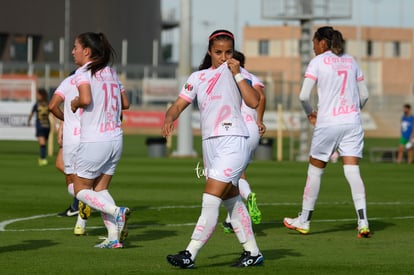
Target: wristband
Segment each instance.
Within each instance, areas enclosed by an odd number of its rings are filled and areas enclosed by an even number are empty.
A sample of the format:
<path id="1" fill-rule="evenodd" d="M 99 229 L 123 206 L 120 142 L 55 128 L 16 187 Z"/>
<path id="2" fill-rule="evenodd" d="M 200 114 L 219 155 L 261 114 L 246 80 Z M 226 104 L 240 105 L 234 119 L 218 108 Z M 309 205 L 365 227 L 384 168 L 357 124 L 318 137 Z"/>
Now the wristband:
<path id="1" fill-rule="evenodd" d="M 235 79 L 237 83 L 243 80 L 244 80 L 244 78 L 241 73 L 239 73 L 235 75 L 234 78 Z"/>

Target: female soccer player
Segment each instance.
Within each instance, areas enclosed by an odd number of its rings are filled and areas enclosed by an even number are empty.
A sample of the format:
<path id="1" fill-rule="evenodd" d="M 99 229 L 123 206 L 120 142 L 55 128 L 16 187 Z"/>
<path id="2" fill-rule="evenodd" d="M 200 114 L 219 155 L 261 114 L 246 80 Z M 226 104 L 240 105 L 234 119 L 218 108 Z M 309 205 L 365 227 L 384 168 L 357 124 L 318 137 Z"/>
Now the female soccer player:
<path id="1" fill-rule="evenodd" d="M 242 115 L 247 127 L 249 134 L 247 141 L 250 153 L 249 158 L 249 163 L 251 163 L 253 159 L 255 150 L 258 146 L 260 138 L 266 131 L 266 127 L 263 122 L 263 118 L 266 104 L 264 92 L 264 84 L 254 75 L 243 69 L 245 65 L 245 57 L 243 53 L 235 50 L 232 57 L 240 62 L 242 76 L 243 74 L 247 78 L 251 79 L 251 85 L 259 94 L 259 103 L 256 109 L 248 107 L 244 102 L 242 102 L 241 111 Z M 244 171 L 241 176 L 238 185 L 242 197 L 247 203 L 247 208 L 250 216 L 254 224 L 260 224 L 261 220 L 261 212 L 257 205 L 256 198 L 256 193 L 252 192 L 249 182 L 247 181 L 246 172 Z M 232 233 L 233 231 L 229 215 L 228 215 L 226 219 L 222 224 L 225 233 Z"/>
<path id="2" fill-rule="evenodd" d="M 344 52 L 344 41 L 341 33 L 328 26 L 318 28 L 313 37 L 313 48 L 316 55 L 308 65 L 299 98 L 311 124 L 315 126 L 311 145 L 306 184 L 304 190 L 301 214 L 295 218 L 284 218 L 284 224 L 287 228 L 295 230 L 303 234 L 309 234 L 311 217 L 318 197 L 322 175 L 332 153 L 337 150 L 342 158 L 345 177 L 350 185 L 358 220 L 358 237 L 369 237 L 370 233 L 366 209 L 365 187 L 360 175 L 359 161 L 362 157 L 364 133 L 362 127 L 360 113 L 368 98 L 368 93 L 362 72 L 353 57 Z M 311 92 L 316 82 L 318 94 L 318 111 L 313 110 L 310 101 Z"/>
<path id="3" fill-rule="evenodd" d="M 74 198 L 74 203 L 79 203 L 75 206 L 78 210 L 78 218 L 74 230 L 74 235 L 85 235 L 85 227 L 87 218 L 90 216 L 90 210 L 89 206 L 78 201 L 75 197 L 73 179 L 75 160 L 76 153 L 80 142 L 80 118 L 82 110 L 78 109 L 74 114 L 71 110 L 71 101 L 78 95 L 78 91 L 76 87 L 73 74 L 64 79 L 55 91 L 53 96 L 49 104 L 50 111 L 59 119 L 63 121 L 60 126 L 58 132 L 58 142 L 60 146 L 57 156 L 56 163 L 56 167 L 64 173 L 69 194 Z M 59 107 L 62 103 L 64 104 L 63 112 Z"/>
<path id="4" fill-rule="evenodd" d="M 36 136 L 38 140 L 38 143 L 40 147 L 40 156 L 38 162 L 39 166 L 44 166 L 48 164 L 47 157 L 46 146 L 48 139 L 50 131 L 50 125 L 48 103 L 48 95 L 46 89 L 38 89 L 36 95 L 37 102 L 34 105 L 29 116 L 27 125 L 30 126 L 33 115 L 36 114 Z"/>
<path id="5" fill-rule="evenodd" d="M 116 72 L 108 64 L 114 59 L 114 50 L 104 34 L 88 32 L 78 35 L 75 40 L 72 54 L 75 62 L 80 68 L 75 72 L 74 80 L 80 94 L 71 101 L 71 108 L 74 113 L 79 108 L 83 109 L 81 120 L 80 144 L 76 157 L 76 162 L 74 178 L 74 191 L 78 199 L 104 214 L 104 222 L 108 230 L 108 238 L 96 247 L 103 248 L 123 248 L 121 240 L 125 234 L 126 223 L 130 212 L 129 208 L 117 206 L 108 190 L 110 182 L 122 153 L 123 140 L 123 134 L 121 126 L 121 111 L 122 107 L 121 88 Z"/>
<path id="6" fill-rule="evenodd" d="M 252 228 L 250 217 L 246 208 L 241 199 L 237 185 L 241 175 L 246 167 L 249 158 L 247 144 L 248 131 L 241 114 L 241 108 L 242 98 L 249 107 L 256 108 L 259 101 L 259 95 L 244 78 L 240 73 L 240 65 L 238 61 L 232 58 L 234 47 L 234 38 L 232 33 L 226 30 L 217 30 L 211 34 L 209 38 L 208 51 L 200 67 L 202 69 L 191 74 L 173 105 L 167 110 L 162 128 L 163 136 L 171 135 L 174 128 L 173 122 L 177 119 L 182 111 L 197 98 L 201 119 L 202 146 L 205 172 L 207 171 L 205 188 L 202 199 L 202 210 L 190 242 L 185 250 L 173 255 L 168 255 L 167 260 L 170 264 L 184 268 L 192 268 L 198 252 L 208 240 L 216 227 L 220 205 L 223 203 L 231 217 L 231 222 L 238 238 L 244 249 L 243 254 L 234 266 L 240 267 L 260 265 L 263 261 L 263 257 L 258 248 Z"/>

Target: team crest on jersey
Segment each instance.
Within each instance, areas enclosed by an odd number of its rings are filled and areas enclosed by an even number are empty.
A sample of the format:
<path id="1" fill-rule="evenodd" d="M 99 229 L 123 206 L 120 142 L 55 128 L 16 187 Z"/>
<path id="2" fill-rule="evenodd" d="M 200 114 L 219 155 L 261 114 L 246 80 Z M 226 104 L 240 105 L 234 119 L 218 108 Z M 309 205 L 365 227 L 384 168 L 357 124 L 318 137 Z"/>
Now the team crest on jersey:
<path id="1" fill-rule="evenodd" d="M 193 86 L 189 83 L 186 83 L 184 87 L 185 91 L 190 92 L 193 90 Z"/>

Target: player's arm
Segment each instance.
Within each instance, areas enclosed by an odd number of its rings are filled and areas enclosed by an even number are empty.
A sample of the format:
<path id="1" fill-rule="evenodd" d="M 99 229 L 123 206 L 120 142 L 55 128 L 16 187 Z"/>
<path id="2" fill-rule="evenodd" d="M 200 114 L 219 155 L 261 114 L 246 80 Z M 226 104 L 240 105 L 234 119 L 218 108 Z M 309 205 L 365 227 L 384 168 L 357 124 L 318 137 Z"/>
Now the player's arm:
<path id="1" fill-rule="evenodd" d="M 178 118 L 181 113 L 181 112 L 191 103 L 180 97 L 178 97 L 171 107 L 168 109 L 165 115 L 164 122 L 162 128 L 162 137 L 166 137 L 170 135 L 174 129 L 174 121 Z"/>
<path id="2" fill-rule="evenodd" d="M 79 108 L 85 108 L 91 103 L 92 99 L 91 88 L 89 84 L 82 84 L 78 86 L 78 88 L 79 96 L 76 96 L 71 102 L 71 108 L 72 112 L 77 112 L 75 111 Z"/>
<path id="3" fill-rule="evenodd" d="M 308 117 L 310 115 L 314 112 L 313 108 L 310 103 L 310 96 L 313 88 L 316 82 L 316 81 L 310 78 L 305 78 L 303 82 L 299 97 L 302 107 Z"/>
<path id="4" fill-rule="evenodd" d="M 63 143 L 63 121 L 60 121 L 58 125 L 57 138 L 57 142 L 60 147 L 62 147 Z"/>
<path id="5" fill-rule="evenodd" d="M 365 105 L 367 101 L 369 96 L 368 91 L 366 84 L 364 80 L 360 80 L 362 81 L 358 81 L 358 87 L 360 103 L 360 109 L 362 109 Z"/>
<path id="6" fill-rule="evenodd" d="M 35 112 L 35 108 L 36 104 L 35 107 L 34 105 L 28 117 L 27 126 L 30 126 L 31 125 L 31 121 L 33 116 Z"/>
<path id="7" fill-rule="evenodd" d="M 233 75 L 238 87 L 242 97 L 247 106 L 254 109 L 258 106 L 259 102 L 259 95 L 257 91 L 247 82 L 241 73 L 240 67 L 240 63 L 237 59 L 232 58 L 228 60 L 227 59 L 228 66 Z"/>
<path id="8" fill-rule="evenodd" d="M 257 120 L 256 122 L 259 128 L 259 132 L 261 136 L 265 133 L 266 129 L 266 127 L 263 122 L 264 113 L 266 104 L 266 100 L 264 92 L 264 87 L 261 85 L 254 85 L 255 90 L 259 93 L 259 103 L 256 109 L 257 115 Z"/>
<path id="9" fill-rule="evenodd" d="M 121 90 L 121 98 L 122 110 L 125 110 L 130 108 L 130 103 L 127 95 L 125 90 Z"/>
<path id="10" fill-rule="evenodd" d="M 64 119 L 64 114 L 62 110 L 60 109 L 60 105 L 61 105 L 63 101 L 62 97 L 57 94 L 53 94 L 52 98 L 49 103 L 48 107 L 50 111 L 54 116 L 63 121 Z"/>

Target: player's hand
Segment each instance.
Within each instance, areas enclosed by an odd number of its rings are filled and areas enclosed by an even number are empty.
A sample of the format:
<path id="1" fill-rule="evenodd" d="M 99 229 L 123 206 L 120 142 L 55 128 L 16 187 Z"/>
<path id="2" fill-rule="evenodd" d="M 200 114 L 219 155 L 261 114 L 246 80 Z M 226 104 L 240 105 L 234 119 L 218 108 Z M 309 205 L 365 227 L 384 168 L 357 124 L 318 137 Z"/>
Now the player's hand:
<path id="1" fill-rule="evenodd" d="M 310 123 L 314 126 L 315 126 L 317 119 L 317 112 L 314 111 L 309 115 L 307 117 Z"/>
<path id="2" fill-rule="evenodd" d="M 78 108 L 79 104 L 79 96 L 76 96 L 71 102 L 71 109 L 74 114 Z"/>
<path id="3" fill-rule="evenodd" d="M 261 137 L 262 137 L 266 131 L 266 127 L 264 123 L 262 122 L 257 122 L 258 127 L 259 131 L 260 138 Z"/>
<path id="4" fill-rule="evenodd" d="M 162 127 L 161 132 L 163 137 L 166 138 L 166 137 L 171 135 L 174 129 L 174 124 L 171 120 L 171 122 L 167 121 L 164 121 L 164 123 Z"/>
<path id="5" fill-rule="evenodd" d="M 233 58 L 231 58 L 227 60 L 228 67 L 234 76 L 235 75 L 237 74 L 240 73 L 240 62 L 237 60 Z"/>

